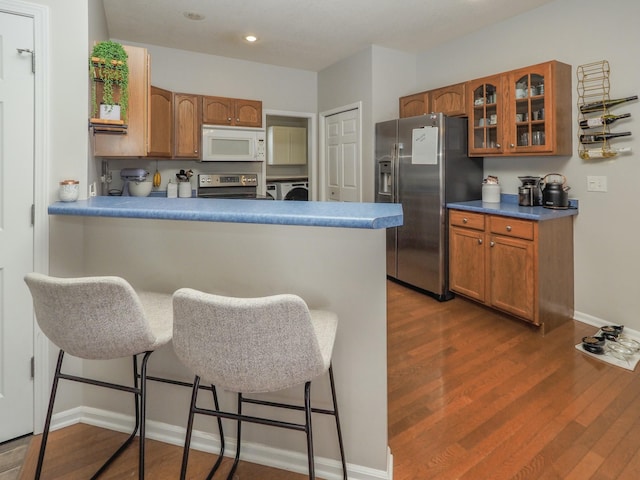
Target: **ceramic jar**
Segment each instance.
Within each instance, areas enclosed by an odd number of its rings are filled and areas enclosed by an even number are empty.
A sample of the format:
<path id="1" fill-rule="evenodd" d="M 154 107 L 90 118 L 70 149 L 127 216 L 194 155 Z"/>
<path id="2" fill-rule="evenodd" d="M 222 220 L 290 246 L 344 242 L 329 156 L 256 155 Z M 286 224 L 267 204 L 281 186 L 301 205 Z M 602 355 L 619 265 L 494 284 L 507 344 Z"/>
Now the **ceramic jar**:
<path id="1" fill-rule="evenodd" d="M 59 189 L 59 197 L 61 201 L 66 202 L 73 202 L 77 200 L 79 196 L 79 181 L 75 180 L 64 180 L 60 182 Z"/>

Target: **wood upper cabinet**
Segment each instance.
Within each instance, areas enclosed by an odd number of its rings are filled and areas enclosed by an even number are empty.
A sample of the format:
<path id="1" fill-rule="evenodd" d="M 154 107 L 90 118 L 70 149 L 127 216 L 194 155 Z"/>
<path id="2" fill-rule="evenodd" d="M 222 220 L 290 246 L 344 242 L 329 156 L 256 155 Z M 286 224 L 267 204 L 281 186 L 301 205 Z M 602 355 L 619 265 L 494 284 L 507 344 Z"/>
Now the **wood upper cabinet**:
<path id="1" fill-rule="evenodd" d="M 400 118 L 403 118 L 421 115 L 429 113 L 430 109 L 429 104 L 429 97 L 428 92 L 423 92 L 399 98 L 399 106 Z"/>
<path id="2" fill-rule="evenodd" d="M 173 95 L 171 91 L 165 90 L 151 85 L 150 92 L 149 142 L 149 147 L 148 156 L 159 157 L 172 157 L 173 153 Z"/>
<path id="3" fill-rule="evenodd" d="M 430 101 L 430 108 L 432 112 L 441 112 L 449 116 L 467 116 L 466 83 L 457 84 L 432 90 L 429 91 Z"/>
<path id="4" fill-rule="evenodd" d="M 508 155 L 513 156 L 536 155 L 570 155 L 572 150 L 571 105 L 571 66 L 555 61 L 540 64 L 468 82 L 469 142 L 469 155 L 476 156 Z"/>
<path id="5" fill-rule="evenodd" d="M 569 216 L 540 222 L 496 215 L 454 210 L 449 210 L 449 264 L 450 286 L 452 291 L 541 327 L 543 333 L 572 319 L 574 311 L 573 256 L 573 219 Z"/>
<path id="6" fill-rule="evenodd" d="M 441 112 L 449 116 L 466 116 L 467 107 L 466 96 L 466 83 L 462 83 L 422 92 L 399 98 L 399 106 L 400 118 L 422 115 L 433 112 Z"/>
<path id="7" fill-rule="evenodd" d="M 179 158 L 184 158 L 199 159 L 201 155 L 201 109 L 202 97 L 195 94 L 173 93 L 173 104 L 174 114 L 173 121 L 174 143 L 174 157 Z"/>
<path id="8" fill-rule="evenodd" d="M 149 120 L 150 65 L 150 58 L 145 48 L 129 46 L 123 46 L 128 56 L 129 78 L 129 100 L 126 120 L 127 124 L 126 134 L 100 134 L 96 128 L 93 129 L 93 139 L 94 155 L 98 157 L 135 157 L 146 156 L 148 152 L 149 130 L 148 132 Z"/>
<path id="9" fill-rule="evenodd" d="M 255 100 L 237 99 L 224 97 L 204 96 L 202 102 L 202 123 L 206 124 L 249 127 L 262 127 L 262 102 Z"/>

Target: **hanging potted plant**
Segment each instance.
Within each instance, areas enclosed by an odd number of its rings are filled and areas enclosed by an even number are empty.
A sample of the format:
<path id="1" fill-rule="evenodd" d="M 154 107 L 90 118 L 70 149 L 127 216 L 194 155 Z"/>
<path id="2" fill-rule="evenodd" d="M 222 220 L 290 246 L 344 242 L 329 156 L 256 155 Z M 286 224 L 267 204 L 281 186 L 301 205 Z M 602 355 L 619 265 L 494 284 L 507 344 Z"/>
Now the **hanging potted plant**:
<path id="1" fill-rule="evenodd" d="M 101 118 L 118 119 L 126 118 L 128 103 L 128 56 L 122 45 L 116 42 L 108 41 L 104 41 L 94 44 L 89 62 L 89 69 L 92 82 L 91 93 L 92 117 L 95 117 L 98 111 L 97 84 L 102 82 L 102 95 L 100 99 L 100 106 Z"/>

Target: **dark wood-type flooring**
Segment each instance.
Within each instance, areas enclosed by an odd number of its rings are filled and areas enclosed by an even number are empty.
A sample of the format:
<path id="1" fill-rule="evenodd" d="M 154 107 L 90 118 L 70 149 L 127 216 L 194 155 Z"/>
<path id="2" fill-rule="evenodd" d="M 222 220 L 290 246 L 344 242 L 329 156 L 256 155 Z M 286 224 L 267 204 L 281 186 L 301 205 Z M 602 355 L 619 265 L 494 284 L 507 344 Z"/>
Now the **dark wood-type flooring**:
<path id="1" fill-rule="evenodd" d="M 584 336 L 595 332 L 596 328 L 577 322 L 566 324 L 543 337 L 526 324 L 496 313 L 460 298 L 441 303 L 405 287 L 388 282 L 388 362 L 389 442 L 394 458 L 394 480 L 452 479 L 525 479 L 634 480 L 640 478 L 640 368 L 633 372 L 609 365 L 580 353 L 573 347 Z M 124 435 L 85 425 L 76 425 L 51 433 L 43 479 L 86 479 Z M 147 477 L 156 480 L 177 479 L 182 448 L 148 440 Z M 238 479 L 299 480 L 307 477 L 243 462 L 238 471 Z M 136 478 L 136 448 L 132 448 L 105 474 L 104 479 Z M 204 478 L 215 456 L 195 451 L 191 455 L 189 478 Z M 32 479 L 40 436 L 34 436 L 20 479 Z M 225 459 L 223 471 L 227 471 L 231 459 Z"/>

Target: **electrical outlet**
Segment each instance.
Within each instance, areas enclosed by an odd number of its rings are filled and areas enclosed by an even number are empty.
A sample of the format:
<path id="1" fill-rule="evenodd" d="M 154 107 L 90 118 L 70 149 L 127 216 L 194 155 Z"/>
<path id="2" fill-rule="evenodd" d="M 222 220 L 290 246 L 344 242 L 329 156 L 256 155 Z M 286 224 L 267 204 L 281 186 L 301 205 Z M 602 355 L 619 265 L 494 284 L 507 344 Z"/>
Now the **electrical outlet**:
<path id="1" fill-rule="evenodd" d="M 587 176 L 587 191 L 596 192 L 607 192 L 607 176 Z"/>

